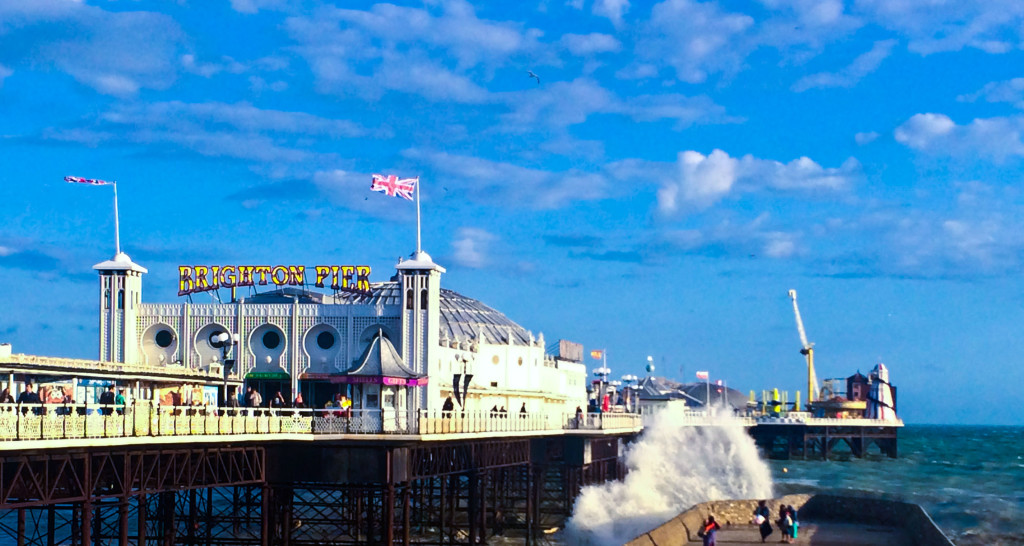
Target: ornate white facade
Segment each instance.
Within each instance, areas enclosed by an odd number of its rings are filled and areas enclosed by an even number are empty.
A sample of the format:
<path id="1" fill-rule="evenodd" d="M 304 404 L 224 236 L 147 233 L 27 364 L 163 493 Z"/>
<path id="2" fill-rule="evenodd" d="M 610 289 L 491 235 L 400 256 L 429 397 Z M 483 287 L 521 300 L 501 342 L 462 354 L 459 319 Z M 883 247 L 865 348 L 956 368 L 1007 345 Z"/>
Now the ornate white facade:
<path id="1" fill-rule="evenodd" d="M 142 303 L 142 277 L 147 271 L 123 254 L 94 267 L 100 274 L 100 360 L 218 371 L 222 364 L 222 350 L 211 344 L 211 335 L 224 332 L 238 335 L 229 357 L 237 361 L 232 376 L 262 390 L 265 401 L 278 389 L 290 400 L 300 391 L 308 403 L 320 406 L 336 392 L 353 396 L 356 408 L 439 409 L 450 395 L 457 409 L 475 410 L 504 409 L 515 414 L 525 405 L 528 412 L 553 411 L 571 413 L 579 406 L 586 408 L 586 369 L 584 364 L 546 356 L 543 333 L 536 337 L 497 311 L 480 302 L 441 288 L 443 269 L 422 252 L 396 265 L 396 274 L 390 281 L 373 283 L 368 294 L 342 292 L 330 294 L 285 288 L 225 303 Z M 384 382 L 354 386 L 354 378 L 344 376 L 377 335 L 387 339 L 399 353 L 406 367 L 427 379 L 401 386 Z"/>

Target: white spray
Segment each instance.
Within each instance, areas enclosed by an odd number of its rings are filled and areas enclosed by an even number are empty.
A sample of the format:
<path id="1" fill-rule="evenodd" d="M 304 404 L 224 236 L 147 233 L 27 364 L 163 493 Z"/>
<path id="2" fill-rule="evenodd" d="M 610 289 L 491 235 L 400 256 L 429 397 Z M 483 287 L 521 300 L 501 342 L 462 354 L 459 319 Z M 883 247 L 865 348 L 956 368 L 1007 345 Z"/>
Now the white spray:
<path id="1" fill-rule="evenodd" d="M 568 544 L 600 546 L 620 545 L 661 524 L 697 503 L 713 500 L 759 498 L 771 498 L 772 482 L 769 467 L 759 456 L 756 446 L 743 427 L 723 416 L 717 426 L 686 426 L 682 408 L 664 410 L 654 416 L 637 442 L 630 447 L 625 456 L 628 473 L 623 481 L 585 487 L 575 503 L 573 515 L 567 525 Z"/>

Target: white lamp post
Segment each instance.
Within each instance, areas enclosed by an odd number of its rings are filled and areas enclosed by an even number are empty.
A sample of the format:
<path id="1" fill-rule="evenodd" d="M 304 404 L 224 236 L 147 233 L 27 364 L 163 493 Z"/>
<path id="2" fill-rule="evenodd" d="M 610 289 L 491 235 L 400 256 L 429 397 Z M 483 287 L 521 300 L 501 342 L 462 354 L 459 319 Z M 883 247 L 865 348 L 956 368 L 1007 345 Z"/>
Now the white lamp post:
<path id="1" fill-rule="evenodd" d="M 231 350 L 232 346 L 238 343 L 239 338 L 239 334 L 229 334 L 226 332 L 219 332 L 210 337 L 210 345 L 221 350 L 222 354 L 223 380 L 223 392 L 224 390 L 223 400 L 226 408 L 228 405 L 228 376 L 231 369 L 235 364 L 235 360 L 229 360 L 228 356 Z"/>

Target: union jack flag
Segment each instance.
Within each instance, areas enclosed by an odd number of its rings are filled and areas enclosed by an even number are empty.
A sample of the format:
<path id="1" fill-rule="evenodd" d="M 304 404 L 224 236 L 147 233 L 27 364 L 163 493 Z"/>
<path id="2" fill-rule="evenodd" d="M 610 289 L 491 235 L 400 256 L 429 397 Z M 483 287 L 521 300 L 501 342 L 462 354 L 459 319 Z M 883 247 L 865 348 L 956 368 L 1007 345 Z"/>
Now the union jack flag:
<path id="1" fill-rule="evenodd" d="M 395 175 L 390 175 L 372 174 L 371 190 L 381 192 L 393 197 L 401 197 L 408 200 L 414 200 L 413 192 L 414 194 L 419 178 L 414 178 L 400 179 Z"/>
<path id="2" fill-rule="evenodd" d="M 66 182 L 73 183 L 78 183 L 94 185 L 111 185 L 116 183 L 97 179 L 88 179 L 80 177 L 70 176 L 65 176 L 64 179 Z"/>

